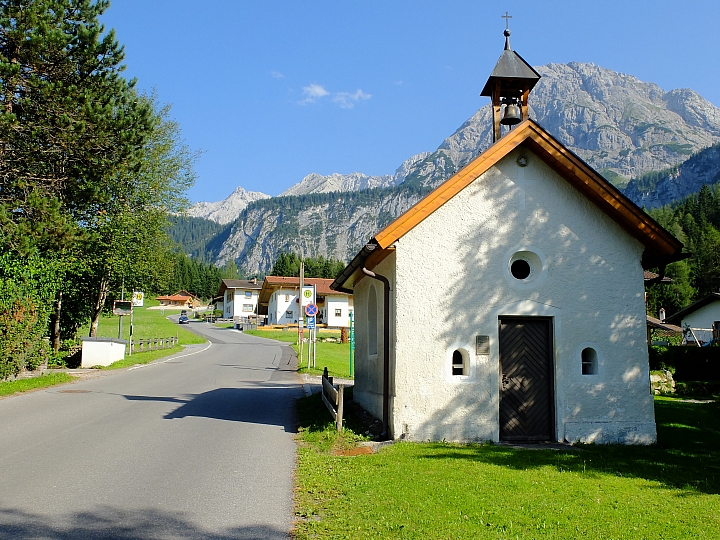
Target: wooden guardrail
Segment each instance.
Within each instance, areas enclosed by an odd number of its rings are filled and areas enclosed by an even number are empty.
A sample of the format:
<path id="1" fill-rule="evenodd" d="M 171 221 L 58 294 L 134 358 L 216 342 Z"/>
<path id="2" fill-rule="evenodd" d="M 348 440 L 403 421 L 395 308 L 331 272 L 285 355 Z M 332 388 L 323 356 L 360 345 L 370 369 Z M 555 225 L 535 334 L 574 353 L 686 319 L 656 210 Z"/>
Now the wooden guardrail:
<path id="1" fill-rule="evenodd" d="M 132 345 L 132 353 L 170 348 L 175 347 L 178 343 L 178 337 L 170 337 L 166 338 L 150 338 L 133 340 Z"/>
<path id="2" fill-rule="evenodd" d="M 339 384 L 337 390 L 333 385 L 333 378 L 328 376 L 328 371 L 325 366 L 322 377 L 322 399 L 336 423 L 337 432 L 342 432 L 342 423 L 344 408 L 344 384 Z"/>

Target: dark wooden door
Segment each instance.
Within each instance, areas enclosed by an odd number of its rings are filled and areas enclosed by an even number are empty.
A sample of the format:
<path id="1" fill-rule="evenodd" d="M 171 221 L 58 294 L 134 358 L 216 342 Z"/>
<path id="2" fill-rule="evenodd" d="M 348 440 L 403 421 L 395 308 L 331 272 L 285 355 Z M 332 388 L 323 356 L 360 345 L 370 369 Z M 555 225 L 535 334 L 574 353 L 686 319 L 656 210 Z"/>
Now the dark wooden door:
<path id="1" fill-rule="evenodd" d="M 500 439 L 511 441 L 544 441 L 553 439 L 553 413 L 554 409 L 553 386 L 553 376 L 551 319 L 534 317 L 532 318 L 504 318 L 499 321 L 499 337 L 501 376 L 500 409 Z"/>

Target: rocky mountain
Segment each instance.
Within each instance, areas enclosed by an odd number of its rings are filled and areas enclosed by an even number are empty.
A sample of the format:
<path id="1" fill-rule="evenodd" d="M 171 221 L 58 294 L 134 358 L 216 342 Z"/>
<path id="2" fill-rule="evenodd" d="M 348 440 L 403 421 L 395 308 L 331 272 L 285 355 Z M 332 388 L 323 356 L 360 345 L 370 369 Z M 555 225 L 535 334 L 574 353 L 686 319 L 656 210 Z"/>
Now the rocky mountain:
<path id="1" fill-rule="evenodd" d="M 425 152 L 414 156 L 405 161 L 396 171 L 394 175 L 370 176 L 355 172 L 345 175 L 336 172 L 326 177 L 312 172 L 301 181 L 279 195 L 284 196 L 303 195 L 313 193 L 321 193 L 355 191 L 366 189 L 391 187 L 398 185 L 404 181 L 410 173 L 414 171 L 417 163 L 423 160 L 431 154 Z"/>
<path id="2" fill-rule="evenodd" d="M 678 165 L 700 150 L 720 141 L 720 110 L 690 89 L 665 91 L 653 83 L 643 82 L 633 76 L 619 73 L 588 63 L 572 62 L 568 64 L 550 64 L 534 68 L 543 76 L 529 96 L 530 116 L 568 147 L 619 187 L 623 187 L 631 178 L 640 176 L 649 171 L 658 170 Z M 485 105 L 440 146 L 455 164 L 462 166 L 491 144 L 491 107 Z"/>
<path id="3" fill-rule="evenodd" d="M 720 158 L 717 150 L 702 150 L 720 142 L 720 110 L 690 89 L 665 91 L 653 84 L 591 64 L 569 63 L 536 67 L 542 77 L 530 96 L 530 116 L 620 188 L 628 184 L 628 195 L 639 204 L 649 206 L 665 204 L 671 199 L 698 190 L 694 186 L 718 177 Z M 210 251 L 219 265 L 232 258 L 247 271 L 266 271 L 280 252 L 290 250 L 310 256 L 324 255 L 347 260 L 379 229 L 412 205 L 423 195 L 449 177 L 491 144 L 491 109 L 487 104 L 465 122 L 433 152 L 419 154 L 405 161 L 392 176 L 368 176 L 360 173 L 323 175 L 310 174 L 279 197 L 251 202 L 240 212 L 224 201 L 215 204 L 228 210 L 222 217 L 230 223 L 232 214 L 238 219 L 222 235 L 208 243 L 214 246 Z M 203 217 L 218 220 L 219 213 L 206 213 Z M 695 160 L 682 165 L 691 155 Z M 193 215 L 202 215 L 198 208 Z"/>
<path id="4" fill-rule="evenodd" d="M 189 208 L 187 214 L 191 217 L 198 217 L 210 220 L 220 224 L 228 224 L 235 220 L 242 211 L 246 208 L 249 203 L 259 200 L 270 198 L 270 196 L 259 192 L 253 192 L 247 191 L 241 187 L 237 187 L 226 199 L 218 202 L 199 202 Z"/>

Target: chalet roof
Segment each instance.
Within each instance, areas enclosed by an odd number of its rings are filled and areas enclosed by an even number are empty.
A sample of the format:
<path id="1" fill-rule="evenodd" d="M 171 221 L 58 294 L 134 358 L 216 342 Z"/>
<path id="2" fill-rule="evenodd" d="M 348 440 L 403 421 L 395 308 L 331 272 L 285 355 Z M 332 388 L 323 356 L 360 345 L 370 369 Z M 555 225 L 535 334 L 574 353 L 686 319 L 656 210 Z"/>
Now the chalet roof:
<path id="1" fill-rule="evenodd" d="M 300 283 L 299 277 L 271 276 L 266 276 L 262 288 L 258 301 L 264 304 L 269 302 L 270 297 L 274 291 L 282 288 L 299 289 Z M 339 291 L 331 289 L 333 279 L 317 278 L 305 278 L 304 282 L 306 286 L 315 285 L 317 295 L 344 295 L 348 293 Z"/>
<path id="2" fill-rule="evenodd" d="M 355 282 L 363 277 L 362 266 L 371 269 L 392 251 L 394 243 L 492 167 L 513 150 L 522 145 L 531 151 L 576 189 L 625 230 L 644 245 L 643 266 L 650 268 L 663 265 L 683 258 L 682 245 L 679 241 L 580 158 L 567 148 L 533 120 L 529 119 L 520 123 L 516 127 L 382 230 L 364 247 L 332 284 L 332 289 L 351 292 Z"/>
<path id="3" fill-rule="evenodd" d="M 229 289 L 238 289 L 261 290 L 263 285 L 264 284 L 256 279 L 250 280 L 222 279 L 218 295 L 224 295 L 224 292 Z"/>
<path id="4" fill-rule="evenodd" d="M 713 302 L 720 300 L 720 293 L 714 292 L 716 293 L 711 293 L 706 296 L 683 309 L 665 318 L 666 322 L 680 323 L 684 317 Z"/>
<path id="5" fill-rule="evenodd" d="M 654 329 L 663 330 L 667 332 L 677 333 L 681 333 L 682 331 L 681 327 L 677 326 L 678 325 L 669 324 L 651 316 L 647 315 L 646 318 L 647 322 L 647 326 Z"/>
<path id="6" fill-rule="evenodd" d="M 181 294 L 175 294 L 173 295 L 169 295 L 159 296 L 158 295 L 157 300 L 162 300 L 181 301 L 185 301 L 193 299 L 193 297 L 189 295 Z"/>

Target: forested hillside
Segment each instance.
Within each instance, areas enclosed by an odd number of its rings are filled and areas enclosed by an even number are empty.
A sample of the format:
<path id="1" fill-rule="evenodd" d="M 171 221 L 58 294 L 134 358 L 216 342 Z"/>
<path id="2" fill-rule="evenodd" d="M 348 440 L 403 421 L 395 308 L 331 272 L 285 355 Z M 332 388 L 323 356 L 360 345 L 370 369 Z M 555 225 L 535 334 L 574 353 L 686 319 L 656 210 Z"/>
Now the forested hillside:
<path id="1" fill-rule="evenodd" d="M 720 291 L 720 184 L 712 187 L 702 186 L 699 192 L 676 204 L 650 210 L 649 214 L 685 244 L 685 249 L 692 257 L 668 266 L 667 275 L 673 279 L 673 283 L 668 285 L 656 284 L 648 288 L 648 310 L 652 315 L 657 316 L 659 308 L 663 307 L 669 315 L 711 292 Z"/>

